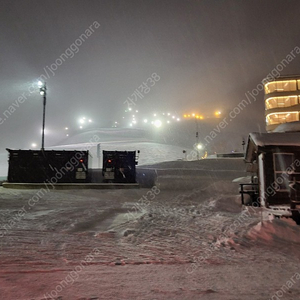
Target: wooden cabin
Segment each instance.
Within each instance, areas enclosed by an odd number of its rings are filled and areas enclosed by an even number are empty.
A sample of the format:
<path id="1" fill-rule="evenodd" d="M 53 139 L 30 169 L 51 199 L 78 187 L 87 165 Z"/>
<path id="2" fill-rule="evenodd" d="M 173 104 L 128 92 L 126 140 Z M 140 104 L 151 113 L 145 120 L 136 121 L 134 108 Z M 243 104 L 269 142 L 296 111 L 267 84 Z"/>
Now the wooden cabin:
<path id="1" fill-rule="evenodd" d="M 246 169 L 252 176 L 252 184 L 241 184 L 242 201 L 243 203 L 243 194 L 247 194 L 251 196 L 253 201 L 257 201 L 261 206 L 274 209 L 288 207 L 288 210 L 297 208 L 300 203 L 300 172 L 300 132 L 279 132 L 275 133 L 250 133 L 245 155 Z"/>

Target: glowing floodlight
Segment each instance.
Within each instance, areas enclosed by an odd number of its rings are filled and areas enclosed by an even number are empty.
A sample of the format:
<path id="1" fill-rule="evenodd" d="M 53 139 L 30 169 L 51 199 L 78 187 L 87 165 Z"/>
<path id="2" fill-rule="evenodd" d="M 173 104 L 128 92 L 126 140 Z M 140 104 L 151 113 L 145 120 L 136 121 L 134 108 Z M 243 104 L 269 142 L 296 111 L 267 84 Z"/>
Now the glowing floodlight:
<path id="1" fill-rule="evenodd" d="M 155 122 L 154 120 L 154 126 L 158 128 L 161 127 L 162 123 L 160 120 L 156 120 Z"/>
<path id="2" fill-rule="evenodd" d="M 199 144 L 196 145 L 196 148 L 199 150 L 203 149 L 203 145 L 199 143 Z"/>

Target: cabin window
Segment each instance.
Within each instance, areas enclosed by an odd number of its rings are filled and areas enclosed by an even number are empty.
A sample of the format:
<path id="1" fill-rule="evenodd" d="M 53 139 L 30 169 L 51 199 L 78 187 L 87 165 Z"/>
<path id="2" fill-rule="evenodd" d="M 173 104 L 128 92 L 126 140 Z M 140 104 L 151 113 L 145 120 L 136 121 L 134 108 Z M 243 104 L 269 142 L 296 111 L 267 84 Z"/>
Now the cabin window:
<path id="1" fill-rule="evenodd" d="M 274 167 L 274 179 L 276 183 L 277 183 L 279 187 L 279 191 L 288 191 L 289 189 L 289 176 L 288 172 L 290 172 L 294 165 L 294 154 L 292 153 L 274 153 L 273 159 Z"/>

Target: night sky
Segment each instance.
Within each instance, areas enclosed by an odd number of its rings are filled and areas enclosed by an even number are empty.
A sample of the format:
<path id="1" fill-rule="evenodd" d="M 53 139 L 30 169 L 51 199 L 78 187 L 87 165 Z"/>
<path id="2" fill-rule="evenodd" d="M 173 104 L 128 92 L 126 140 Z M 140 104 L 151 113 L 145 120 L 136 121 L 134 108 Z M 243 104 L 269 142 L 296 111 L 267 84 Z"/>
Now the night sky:
<path id="1" fill-rule="evenodd" d="M 172 111 L 181 115 L 186 112 L 196 111 L 208 114 L 219 109 L 224 117 L 245 97 L 245 93 L 252 90 L 296 47 L 300 47 L 299 33 L 300 29 L 299 1 L 285 0 L 254 0 L 248 1 L 232 0 L 137 0 L 81 0 L 8 1 L 0 0 L 0 23 L 0 70 L 0 118 L 2 118 L 0 147 L 2 153 L 5 147 L 28 148 L 33 141 L 39 142 L 42 120 L 42 99 L 37 89 L 20 104 L 17 99 L 23 94 L 27 96 L 30 86 L 42 75 L 47 76 L 48 93 L 47 98 L 46 127 L 48 131 L 47 144 L 54 144 L 60 140 L 65 126 L 76 127 L 78 118 L 84 115 L 94 120 L 95 126 L 106 127 L 120 118 L 127 106 L 123 103 L 134 91 L 154 73 L 161 78 L 143 99 L 139 99 L 136 106 L 141 111 Z M 246 137 L 250 131 L 264 131 L 264 115 L 263 92 L 259 92 L 257 100 L 242 111 L 223 131 Z M 281 75 L 299 74 L 300 53 L 281 71 Z M 15 110 L 7 118 L 2 115 L 13 103 Z M 51 64 L 56 70 L 50 73 Z M 87 38 L 81 38 L 83 33 Z"/>

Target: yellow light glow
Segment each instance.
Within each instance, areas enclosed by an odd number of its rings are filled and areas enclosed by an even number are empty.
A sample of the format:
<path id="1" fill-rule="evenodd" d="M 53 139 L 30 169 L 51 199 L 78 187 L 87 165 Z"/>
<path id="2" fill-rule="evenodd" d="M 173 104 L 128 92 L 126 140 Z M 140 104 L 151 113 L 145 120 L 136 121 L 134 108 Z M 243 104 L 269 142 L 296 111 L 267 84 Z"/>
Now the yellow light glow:
<path id="1" fill-rule="evenodd" d="M 267 94 L 275 92 L 290 91 L 296 91 L 297 89 L 297 84 L 296 80 L 283 80 L 279 81 L 275 81 L 269 82 L 265 84 L 265 94 Z"/>
<path id="2" fill-rule="evenodd" d="M 267 115 L 266 118 L 267 125 L 272 125 L 292 122 L 297 121 L 299 121 L 299 112 L 284 112 L 280 113 L 272 113 Z"/>
<path id="3" fill-rule="evenodd" d="M 292 96 L 274 97 L 267 98 L 265 101 L 265 108 L 268 109 L 284 107 L 288 107 L 299 104 L 298 103 L 298 100 L 299 96 L 294 95 Z"/>

